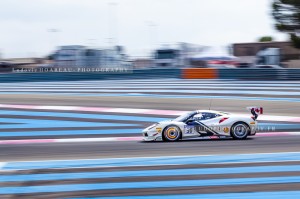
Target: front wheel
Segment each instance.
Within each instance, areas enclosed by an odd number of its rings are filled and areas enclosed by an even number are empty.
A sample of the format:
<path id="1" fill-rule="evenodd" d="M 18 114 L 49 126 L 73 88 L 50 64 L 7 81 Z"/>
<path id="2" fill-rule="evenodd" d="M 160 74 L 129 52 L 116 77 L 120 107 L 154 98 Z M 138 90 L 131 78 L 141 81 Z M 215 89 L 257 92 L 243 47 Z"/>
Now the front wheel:
<path id="1" fill-rule="evenodd" d="M 250 129 L 248 125 L 246 123 L 242 122 L 238 122 L 234 124 L 231 128 L 231 136 L 235 139 L 246 139 L 249 133 Z"/>
<path id="2" fill-rule="evenodd" d="M 178 126 L 173 125 L 169 125 L 171 126 L 168 126 L 164 129 L 163 134 L 163 140 L 166 141 L 172 142 L 177 141 L 181 138 L 181 131 Z"/>

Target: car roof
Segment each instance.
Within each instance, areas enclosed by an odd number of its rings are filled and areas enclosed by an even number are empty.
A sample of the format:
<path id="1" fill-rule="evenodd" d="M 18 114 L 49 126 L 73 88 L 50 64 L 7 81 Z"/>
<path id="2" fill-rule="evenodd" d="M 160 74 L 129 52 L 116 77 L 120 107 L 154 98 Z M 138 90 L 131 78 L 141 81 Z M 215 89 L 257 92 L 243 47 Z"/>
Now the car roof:
<path id="1" fill-rule="evenodd" d="M 222 112 L 213 110 L 197 110 L 198 113 L 205 113 L 203 112 L 208 113 L 212 113 L 224 115 L 222 114 L 228 114 L 226 112 Z"/>

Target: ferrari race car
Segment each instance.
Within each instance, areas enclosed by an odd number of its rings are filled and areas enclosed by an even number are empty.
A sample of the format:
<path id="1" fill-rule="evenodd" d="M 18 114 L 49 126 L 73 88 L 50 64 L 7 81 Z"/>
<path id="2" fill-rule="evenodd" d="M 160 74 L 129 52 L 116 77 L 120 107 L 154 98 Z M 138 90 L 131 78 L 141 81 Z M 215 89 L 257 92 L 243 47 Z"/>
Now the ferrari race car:
<path id="1" fill-rule="evenodd" d="M 258 115 L 263 113 L 263 108 L 259 107 L 246 107 L 252 114 L 252 116 L 247 116 L 217 111 L 207 110 L 199 110 L 188 112 L 172 120 L 162 121 L 158 123 L 152 125 L 146 128 L 142 131 L 143 135 L 144 141 L 177 141 L 181 139 L 188 138 L 199 137 L 211 139 L 218 138 L 227 138 L 231 137 L 234 139 L 245 139 L 249 136 L 252 136 L 256 134 L 257 126 L 258 125 L 257 120 Z"/>

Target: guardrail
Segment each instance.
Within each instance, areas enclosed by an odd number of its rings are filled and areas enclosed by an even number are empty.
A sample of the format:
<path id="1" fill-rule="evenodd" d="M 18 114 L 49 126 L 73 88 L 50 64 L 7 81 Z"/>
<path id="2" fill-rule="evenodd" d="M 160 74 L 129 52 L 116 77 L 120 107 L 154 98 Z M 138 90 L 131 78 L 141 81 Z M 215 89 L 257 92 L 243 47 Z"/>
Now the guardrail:
<path id="1" fill-rule="evenodd" d="M 54 72 L 32 73 L 0 73 L 0 82 L 24 82 L 29 81 L 27 82 L 48 81 L 69 81 L 90 80 L 94 80 L 117 79 L 138 79 L 161 78 L 180 78 L 181 74 L 181 69 L 143 69 L 139 70 L 135 70 L 127 72 L 121 73 L 90 72 Z"/>
<path id="2" fill-rule="evenodd" d="M 182 69 L 182 73 L 181 77 L 185 79 L 226 79 L 249 80 L 300 80 L 300 69 L 260 69 L 248 68 L 240 69 L 236 68 L 232 69 L 224 69 L 204 68 L 185 68 L 187 69 Z"/>
<path id="3" fill-rule="evenodd" d="M 281 74 L 280 70 L 276 69 L 253 69 L 247 68 L 249 69 L 218 69 L 218 75 L 220 79 L 233 79 L 252 80 L 275 80 L 280 78 Z"/>
<path id="4" fill-rule="evenodd" d="M 172 69 L 168 68 L 164 69 L 159 69 L 155 68 L 153 69 L 149 69 L 133 70 L 132 72 L 122 73 L 112 73 L 108 74 L 104 73 L 94 72 L 89 73 L 85 72 L 64 72 L 56 73 L 52 72 L 38 73 L 0 73 L 0 82 L 20 82 L 49 81 L 66 81 L 89 80 L 121 79 L 138 79 L 161 78 L 172 78 L 195 79 L 228 79 L 251 80 L 300 80 L 300 69 L 249 69 L 251 68 L 243 69 L 224 69 L 202 68 L 194 68 Z"/>

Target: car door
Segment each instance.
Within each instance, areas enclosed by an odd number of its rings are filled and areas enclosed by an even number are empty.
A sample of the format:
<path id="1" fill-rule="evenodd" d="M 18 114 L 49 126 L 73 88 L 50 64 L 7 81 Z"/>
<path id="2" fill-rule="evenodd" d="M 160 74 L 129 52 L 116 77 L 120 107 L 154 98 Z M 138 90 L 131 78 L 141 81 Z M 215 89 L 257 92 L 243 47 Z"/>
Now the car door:
<path id="1" fill-rule="evenodd" d="M 186 137 L 193 136 L 212 136 L 217 134 L 211 126 L 215 126 L 212 124 L 215 124 L 219 119 L 218 120 L 219 115 L 215 113 L 204 112 L 196 115 L 192 118 L 187 121 L 184 130 L 184 136 L 188 136 Z"/>
<path id="2" fill-rule="evenodd" d="M 219 122 L 222 117 L 222 115 L 216 113 L 212 113 L 209 112 L 205 113 L 204 112 L 204 117 L 202 121 L 201 120 L 202 125 L 206 127 L 206 129 L 207 135 L 211 136 L 212 135 L 218 135 L 220 131 L 218 128 L 220 127 Z"/>

